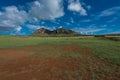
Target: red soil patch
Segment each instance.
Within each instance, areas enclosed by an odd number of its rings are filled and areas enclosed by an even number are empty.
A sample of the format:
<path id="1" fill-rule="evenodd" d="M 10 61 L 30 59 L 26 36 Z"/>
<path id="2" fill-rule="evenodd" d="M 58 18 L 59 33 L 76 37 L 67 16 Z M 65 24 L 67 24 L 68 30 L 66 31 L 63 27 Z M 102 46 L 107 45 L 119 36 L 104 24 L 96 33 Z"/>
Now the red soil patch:
<path id="1" fill-rule="evenodd" d="M 33 54 L 30 52 L 28 52 L 24 50 L 20 50 L 16 49 L 18 50 L 10 49 L 3 49 L 5 50 L 1 50 L 0 53 L 0 57 L 2 57 L 8 59 L 14 59 L 23 58 L 27 56 Z"/>
<path id="2" fill-rule="evenodd" d="M 118 80 L 120 79 L 119 74 L 120 76 L 120 70 L 119 66 L 112 64 L 105 60 L 102 60 L 96 57 L 91 54 L 91 50 L 86 48 L 82 48 L 74 45 L 70 46 L 72 45 L 40 45 L 42 46 L 24 47 L 26 48 L 14 49 L 8 49 L 0 50 L 0 57 L 3 57 L 8 59 L 6 60 L 1 60 L 0 63 L 0 80 Z M 52 55 L 54 56 L 58 51 L 62 54 L 70 53 L 81 54 L 81 56 L 76 58 L 65 57 L 57 58 L 53 57 L 48 58 L 40 57 L 28 57 L 36 53 L 42 53 Z"/>

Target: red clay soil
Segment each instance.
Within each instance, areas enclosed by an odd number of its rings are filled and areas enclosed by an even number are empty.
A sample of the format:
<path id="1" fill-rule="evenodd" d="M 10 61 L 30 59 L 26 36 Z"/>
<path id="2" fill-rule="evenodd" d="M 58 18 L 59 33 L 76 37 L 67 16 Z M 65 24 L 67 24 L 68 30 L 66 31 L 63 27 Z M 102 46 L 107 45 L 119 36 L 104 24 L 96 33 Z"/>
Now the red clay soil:
<path id="1" fill-rule="evenodd" d="M 91 50 L 86 48 L 79 47 L 74 45 L 70 46 L 72 45 L 40 45 L 42 46 L 37 46 L 14 49 L 8 49 L 0 50 L 0 58 L 3 58 L 3 60 L 0 60 L 0 80 L 120 80 L 120 66 L 110 63 L 106 60 L 102 60 L 96 57 L 91 54 Z M 41 53 L 52 55 L 54 56 L 58 51 L 62 54 L 71 53 L 80 54 L 81 56 L 73 58 L 65 56 L 63 57 L 58 58 L 56 57 L 33 57 L 31 56 L 39 52 L 39 53 L 43 54 Z"/>

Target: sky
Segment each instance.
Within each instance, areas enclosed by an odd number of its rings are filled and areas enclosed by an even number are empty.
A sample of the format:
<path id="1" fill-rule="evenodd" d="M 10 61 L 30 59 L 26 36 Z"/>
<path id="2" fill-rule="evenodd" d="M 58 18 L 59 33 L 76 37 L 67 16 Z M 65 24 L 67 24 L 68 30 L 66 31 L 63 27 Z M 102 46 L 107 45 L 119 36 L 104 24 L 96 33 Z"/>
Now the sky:
<path id="1" fill-rule="evenodd" d="M 15 35 L 29 35 L 36 31 L 37 29 L 42 28 L 46 28 L 52 30 L 63 27 L 64 28 L 73 30 L 81 34 L 107 34 L 120 33 L 120 0 L 0 0 L 0 34 Z"/>

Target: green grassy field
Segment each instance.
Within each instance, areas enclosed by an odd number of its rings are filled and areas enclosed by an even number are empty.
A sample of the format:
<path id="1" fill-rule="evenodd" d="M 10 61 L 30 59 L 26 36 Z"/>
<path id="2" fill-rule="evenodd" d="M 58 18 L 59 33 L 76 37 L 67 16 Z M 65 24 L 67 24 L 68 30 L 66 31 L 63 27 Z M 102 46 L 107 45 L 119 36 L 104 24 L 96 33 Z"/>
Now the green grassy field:
<path id="1" fill-rule="evenodd" d="M 89 38 L 73 37 L 67 37 L 69 38 L 65 37 L 26 37 L 10 36 L 0 36 L 0 49 L 9 48 L 19 48 L 25 46 L 41 45 L 42 43 L 42 45 L 47 44 L 52 44 L 59 45 L 68 44 L 75 43 L 77 47 L 78 46 L 84 47 L 89 48 L 90 48 L 92 52 L 94 55 L 95 56 L 96 56 L 102 59 L 108 59 L 106 60 L 113 62 L 111 63 L 120 64 L 120 41 L 115 41 L 99 38 Z M 72 53 L 71 55 L 73 55 Z"/>
<path id="2" fill-rule="evenodd" d="M 104 37 L 103 38 L 93 37 L 87 37 L 83 36 L 75 37 L 34 37 L 28 36 L 24 37 L 16 36 L 0 36 L 0 80 L 17 80 L 15 79 L 22 80 L 26 80 L 26 76 L 28 80 L 50 80 L 48 79 L 56 80 L 60 80 L 58 79 L 65 80 L 119 80 L 120 68 L 120 42 L 117 38 L 117 41 L 115 36 L 115 41 L 113 36 L 112 40 L 110 37 L 109 39 Z"/>

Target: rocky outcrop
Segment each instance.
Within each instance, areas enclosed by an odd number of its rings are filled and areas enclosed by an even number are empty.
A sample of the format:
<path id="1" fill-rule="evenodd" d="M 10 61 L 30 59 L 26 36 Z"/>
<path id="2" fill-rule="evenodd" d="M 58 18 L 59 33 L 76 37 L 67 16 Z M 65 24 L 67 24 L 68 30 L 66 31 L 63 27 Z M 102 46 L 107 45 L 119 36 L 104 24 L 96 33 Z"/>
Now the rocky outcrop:
<path id="1" fill-rule="evenodd" d="M 43 28 L 41 28 L 39 29 L 33 33 L 33 35 L 37 34 L 36 35 L 49 34 L 47 35 L 54 34 L 52 35 L 56 34 L 54 35 L 61 34 L 78 34 L 74 31 L 62 28 L 59 28 L 55 30 L 51 30 L 53 31 Z"/>
<path id="2" fill-rule="evenodd" d="M 41 28 L 39 29 L 32 34 L 51 34 L 51 31 L 47 29 L 43 28 Z"/>

